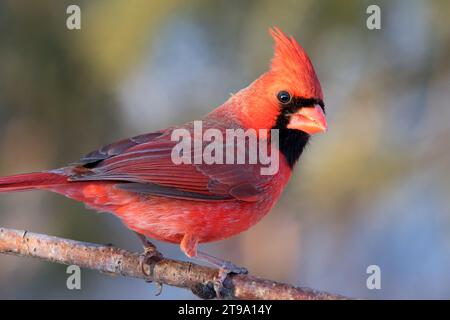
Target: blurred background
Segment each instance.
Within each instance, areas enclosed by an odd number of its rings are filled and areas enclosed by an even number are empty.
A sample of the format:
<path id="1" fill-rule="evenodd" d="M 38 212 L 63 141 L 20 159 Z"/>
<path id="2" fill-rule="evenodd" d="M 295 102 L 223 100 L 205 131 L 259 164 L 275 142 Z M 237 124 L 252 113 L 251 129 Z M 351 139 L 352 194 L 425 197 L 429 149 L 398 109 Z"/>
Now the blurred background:
<path id="1" fill-rule="evenodd" d="M 250 230 L 229 240 L 203 246 L 204 250 L 247 267 L 255 275 L 359 298 L 450 298 L 450 18 L 450 1 L 360 1 L 291 0 L 283 1 L 120 0 L 70 1 L 0 1 L 0 175 L 60 167 L 109 142 L 199 118 L 267 70 L 272 53 L 272 41 L 267 32 L 268 27 L 277 25 L 294 36 L 310 55 L 323 87 L 330 131 L 315 137 L 301 160 L 287 189 L 271 214 Z M 156 298 L 156 287 L 143 281 L 110 276 L 87 270 L 82 270 L 82 289 L 70 291 L 66 289 L 66 267 L 36 260 L 0 255 L 0 298 L 83 299 L 170 299 L 195 298 L 189 291 L 168 287 Z M 114 245 L 137 251 L 142 249 L 134 235 L 114 216 L 89 211 L 81 204 L 57 195 L 39 192 L 0 194 L 0 225 L 79 240 Z M 71 3 L 81 6 L 81 30 L 68 31 L 66 9 Z M 372 3 L 381 7 L 381 30 L 368 30 L 366 9 Z M 366 268 L 374 264 L 381 267 L 381 290 L 368 290 Z M 169 257 L 186 259 L 175 245 L 158 243 L 159 249 Z"/>

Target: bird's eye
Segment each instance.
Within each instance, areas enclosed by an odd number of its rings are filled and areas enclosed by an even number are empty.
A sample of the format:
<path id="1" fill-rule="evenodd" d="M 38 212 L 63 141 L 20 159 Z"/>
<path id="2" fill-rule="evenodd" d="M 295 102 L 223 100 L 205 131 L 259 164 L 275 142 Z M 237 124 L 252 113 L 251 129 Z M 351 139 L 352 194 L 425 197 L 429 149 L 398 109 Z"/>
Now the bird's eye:
<path id="1" fill-rule="evenodd" d="M 278 100 L 283 104 L 286 104 L 290 102 L 291 100 L 291 95 L 286 91 L 280 91 L 277 96 Z"/>

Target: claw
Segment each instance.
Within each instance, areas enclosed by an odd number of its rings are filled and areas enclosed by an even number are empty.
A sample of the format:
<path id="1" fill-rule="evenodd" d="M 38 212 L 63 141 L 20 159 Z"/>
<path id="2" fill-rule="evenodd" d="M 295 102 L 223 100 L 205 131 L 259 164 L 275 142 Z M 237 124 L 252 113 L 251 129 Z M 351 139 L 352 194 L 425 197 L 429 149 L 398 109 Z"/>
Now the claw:
<path id="1" fill-rule="evenodd" d="M 159 296 L 162 292 L 163 288 L 163 284 L 158 282 L 155 283 L 155 284 L 157 288 L 157 293 L 156 291 L 155 296 Z"/>
<path id="2" fill-rule="evenodd" d="M 218 299 L 222 299 L 221 291 L 223 288 L 224 282 L 227 277 L 229 273 L 227 270 L 223 269 L 219 269 L 218 275 L 213 284 L 215 293 L 216 293 L 216 298 Z"/>
<path id="3" fill-rule="evenodd" d="M 217 299 L 222 299 L 221 290 L 223 289 L 224 283 L 224 282 L 229 274 L 247 274 L 248 272 L 247 268 L 237 266 L 228 261 L 224 261 L 224 262 L 221 267 L 213 284 Z"/>
<path id="4" fill-rule="evenodd" d="M 151 274 L 147 273 L 145 266 L 146 265 L 148 265 L 148 263 L 151 258 L 151 256 L 148 256 L 144 253 L 143 253 L 139 255 L 139 265 L 142 273 L 144 274 L 146 283 L 147 282 L 151 284 L 152 280 Z"/>

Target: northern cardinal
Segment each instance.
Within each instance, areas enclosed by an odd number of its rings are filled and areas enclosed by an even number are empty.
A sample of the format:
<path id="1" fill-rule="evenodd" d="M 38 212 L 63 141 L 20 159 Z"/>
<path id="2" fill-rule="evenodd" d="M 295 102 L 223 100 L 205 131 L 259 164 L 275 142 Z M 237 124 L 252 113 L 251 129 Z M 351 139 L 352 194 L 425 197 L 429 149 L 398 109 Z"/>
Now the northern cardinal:
<path id="1" fill-rule="evenodd" d="M 214 128 L 223 132 L 230 128 L 279 130 L 279 148 L 271 152 L 279 152 L 279 169 L 274 175 L 261 175 L 257 169 L 261 164 L 175 164 L 171 157 L 172 151 L 177 142 L 170 138 L 175 129 L 185 129 L 192 133 L 194 124 L 189 123 L 115 142 L 88 154 L 76 163 L 59 169 L 0 178 L 0 192 L 42 189 L 58 193 L 85 203 L 89 207 L 99 211 L 113 213 L 123 221 L 126 226 L 140 235 L 144 241 L 147 237 L 178 244 L 187 256 L 205 260 L 231 272 L 243 271 L 229 263 L 197 250 L 197 244 L 224 239 L 240 233 L 256 223 L 271 210 L 289 180 L 292 170 L 312 134 L 325 131 L 327 127 L 325 116 L 322 90 L 312 64 L 306 53 L 292 36 L 288 36 L 276 27 L 269 31 L 274 40 L 274 56 L 269 70 L 248 86 L 235 94 L 227 101 L 210 113 L 202 120 L 203 130 Z M 148 248 L 154 249 L 149 242 Z"/>

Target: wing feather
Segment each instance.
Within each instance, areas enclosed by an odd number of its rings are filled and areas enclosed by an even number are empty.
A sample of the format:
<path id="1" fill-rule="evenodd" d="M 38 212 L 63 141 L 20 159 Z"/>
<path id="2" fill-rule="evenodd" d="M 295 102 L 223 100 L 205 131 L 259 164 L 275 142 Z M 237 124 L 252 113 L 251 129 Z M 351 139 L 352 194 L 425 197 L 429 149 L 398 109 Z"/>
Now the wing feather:
<path id="1" fill-rule="evenodd" d="M 244 201 L 258 201 L 263 194 L 264 188 L 273 176 L 264 176 L 260 174 L 261 164 L 182 164 L 176 165 L 171 158 L 172 150 L 178 142 L 170 139 L 174 127 L 166 130 L 137 136 L 108 145 L 83 157 L 73 171 L 74 173 L 69 179 L 73 181 L 118 181 L 119 188 L 133 192 L 200 201 L 211 200 L 227 200 L 238 199 Z M 188 129 L 193 137 L 193 124 L 189 123 L 180 128 Z M 225 128 L 217 128 L 217 122 L 214 122 L 214 128 L 225 132 Z M 208 125 L 203 121 L 203 129 L 207 129 Z"/>

